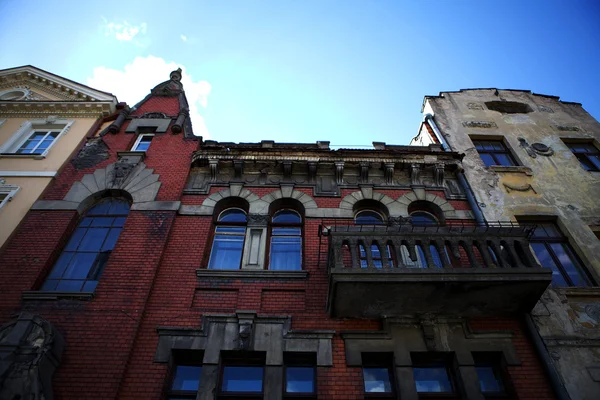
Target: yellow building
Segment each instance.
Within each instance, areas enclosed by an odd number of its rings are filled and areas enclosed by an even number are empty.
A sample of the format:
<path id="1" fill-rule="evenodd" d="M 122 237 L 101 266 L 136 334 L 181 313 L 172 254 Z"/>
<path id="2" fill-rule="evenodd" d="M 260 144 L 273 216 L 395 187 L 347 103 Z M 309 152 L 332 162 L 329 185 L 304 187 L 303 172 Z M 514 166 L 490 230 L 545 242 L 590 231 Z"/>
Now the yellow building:
<path id="1" fill-rule="evenodd" d="M 117 100 L 112 94 L 100 91 L 50 73 L 32 66 L 23 66 L 15 68 L 0 70 L 0 249 L 11 235 L 27 212 L 77 149 L 92 127 L 98 120 L 115 113 Z"/>

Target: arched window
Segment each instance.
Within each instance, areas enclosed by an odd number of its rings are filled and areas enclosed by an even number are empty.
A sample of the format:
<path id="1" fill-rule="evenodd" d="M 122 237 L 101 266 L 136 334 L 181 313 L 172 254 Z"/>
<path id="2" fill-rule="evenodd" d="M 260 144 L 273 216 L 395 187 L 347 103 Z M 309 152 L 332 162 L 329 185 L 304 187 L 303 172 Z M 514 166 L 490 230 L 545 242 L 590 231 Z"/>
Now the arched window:
<path id="1" fill-rule="evenodd" d="M 115 198 L 105 198 L 88 210 L 82 218 L 41 289 L 48 291 L 75 292 L 93 292 L 97 286 L 98 280 L 117 241 L 129 212 L 129 204 L 126 200 Z"/>
<path id="2" fill-rule="evenodd" d="M 271 241 L 270 246 L 269 269 L 274 270 L 300 270 L 302 263 L 302 217 L 297 211 L 290 209 L 285 209 L 277 211 L 273 216 L 271 223 Z"/>
<path id="3" fill-rule="evenodd" d="M 375 211 L 371 210 L 362 210 L 357 213 L 355 217 L 355 224 L 366 225 L 380 225 L 384 224 L 384 220 L 383 216 L 379 213 Z"/>
<path id="4" fill-rule="evenodd" d="M 411 223 L 416 226 L 435 226 L 439 225 L 438 219 L 432 214 L 426 211 L 415 211 L 410 214 L 411 219 Z"/>
<path id="5" fill-rule="evenodd" d="M 246 232 L 247 216 L 244 210 L 237 208 L 228 208 L 221 212 L 218 217 L 216 222 L 215 231 L 208 267 L 210 269 L 231 270 L 240 269 L 242 257 L 245 236 Z"/>

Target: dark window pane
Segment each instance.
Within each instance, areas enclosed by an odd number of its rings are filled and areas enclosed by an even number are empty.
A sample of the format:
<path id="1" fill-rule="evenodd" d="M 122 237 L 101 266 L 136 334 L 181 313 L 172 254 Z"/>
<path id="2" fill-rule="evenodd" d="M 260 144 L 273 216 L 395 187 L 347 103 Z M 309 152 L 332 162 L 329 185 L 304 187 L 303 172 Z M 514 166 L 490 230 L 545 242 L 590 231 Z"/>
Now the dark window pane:
<path id="1" fill-rule="evenodd" d="M 215 231 L 217 233 L 226 233 L 233 234 L 244 235 L 245 233 L 246 228 L 243 226 L 225 226 L 221 227 L 217 227 Z"/>
<path id="2" fill-rule="evenodd" d="M 424 212 L 417 211 L 410 214 L 411 219 L 411 223 L 414 225 L 423 225 L 427 226 L 431 225 L 434 226 L 438 224 L 438 222 L 436 218 L 432 215 L 428 213 Z"/>
<path id="3" fill-rule="evenodd" d="M 126 219 L 126 217 L 119 217 L 115 218 L 113 223 L 113 227 L 123 227 L 125 223 Z"/>
<path id="4" fill-rule="evenodd" d="M 497 370 L 492 366 L 477 366 L 476 369 L 479 379 L 481 393 L 497 392 L 496 393 L 504 391 L 504 387 L 501 379 L 498 375 Z"/>
<path id="5" fill-rule="evenodd" d="M 85 217 L 87 218 L 83 218 L 79 224 L 79 227 L 86 227 L 90 226 L 93 219 L 94 218 Z"/>
<path id="6" fill-rule="evenodd" d="M 73 257 L 62 278 L 75 279 L 86 279 L 96 259 L 98 253 L 76 253 Z"/>
<path id="7" fill-rule="evenodd" d="M 600 170 L 600 156 L 594 155 L 588 155 L 588 158 L 595 168 L 595 170 Z"/>
<path id="8" fill-rule="evenodd" d="M 72 257 L 74 253 L 70 252 L 63 252 L 60 256 L 48 277 L 49 279 L 56 278 L 56 279 L 61 278 L 70 262 Z"/>
<path id="9" fill-rule="evenodd" d="M 97 286 L 98 282 L 97 280 L 87 280 L 82 289 L 82 292 L 94 292 Z"/>
<path id="10" fill-rule="evenodd" d="M 193 391 L 197 391 L 199 387 L 200 379 L 202 368 L 201 366 L 188 366 L 178 365 L 175 372 L 172 390 Z"/>
<path id="11" fill-rule="evenodd" d="M 272 234 L 275 235 L 295 235 L 300 236 L 301 234 L 301 229 L 299 228 L 282 228 L 274 227 L 272 230 Z"/>
<path id="12" fill-rule="evenodd" d="M 271 241 L 270 264 L 269 269 L 274 270 L 301 270 L 301 238 L 292 236 L 293 237 L 272 236 Z"/>
<path id="13" fill-rule="evenodd" d="M 434 263 L 436 267 L 441 268 L 443 267 L 442 260 L 439 253 L 437 249 L 434 245 L 430 245 L 430 250 L 433 260 Z"/>
<path id="14" fill-rule="evenodd" d="M 61 280 L 58 284 L 55 290 L 57 291 L 72 292 L 77 292 L 81 291 L 82 286 L 84 282 L 83 280 Z"/>
<path id="15" fill-rule="evenodd" d="M 508 154 L 504 154 L 498 153 L 496 154 L 495 154 L 498 164 L 504 166 L 514 166 L 515 164 L 511 158 Z"/>
<path id="16" fill-rule="evenodd" d="M 100 250 L 103 243 L 109 231 L 109 228 L 89 228 L 86 234 L 81 242 L 79 247 L 79 251 L 93 252 L 97 252 Z"/>
<path id="17" fill-rule="evenodd" d="M 446 366 L 440 366 L 438 367 L 417 367 L 413 368 L 413 372 L 416 385 L 417 392 L 427 393 L 428 392 L 454 392 Z"/>
<path id="18" fill-rule="evenodd" d="M 219 222 L 231 222 L 246 223 L 247 219 L 246 213 L 242 210 L 233 208 L 225 210 L 221 213 L 218 219 Z"/>
<path id="19" fill-rule="evenodd" d="M 568 286 L 568 284 L 562 275 L 547 249 L 545 243 L 531 243 L 531 246 L 535 253 L 542 266 L 552 269 L 552 285 L 556 287 L 563 287 Z"/>
<path id="20" fill-rule="evenodd" d="M 484 150 L 484 144 L 482 142 L 478 141 L 475 141 L 473 142 L 477 151 L 478 149 L 478 153 L 479 152 Z"/>
<path id="21" fill-rule="evenodd" d="M 56 289 L 56 287 L 59 281 L 55 279 L 49 279 L 45 281 L 41 288 L 42 291 L 55 291 Z"/>
<path id="22" fill-rule="evenodd" d="M 275 223 L 301 223 L 302 221 L 300 215 L 296 212 L 292 210 L 283 210 L 276 212 L 274 216 L 272 221 Z"/>
<path id="23" fill-rule="evenodd" d="M 112 225 L 114 218 L 110 217 L 95 217 L 97 218 L 93 218 L 93 220 L 91 224 L 92 227 L 109 227 Z"/>
<path id="24" fill-rule="evenodd" d="M 65 246 L 65 251 L 76 251 L 79 245 L 87 230 L 87 229 L 83 228 L 79 228 L 75 230 L 75 231 L 72 235 L 66 247 Z"/>
<path id="25" fill-rule="evenodd" d="M 229 392 L 262 392 L 263 380 L 263 367 L 249 367 L 225 366 L 223 370 L 223 374 L 222 391 Z"/>
<path id="26" fill-rule="evenodd" d="M 483 149 L 486 151 L 493 151 L 494 149 L 494 143 L 492 142 L 483 142 Z"/>
<path id="27" fill-rule="evenodd" d="M 119 236 L 121 232 L 121 228 L 112 228 L 109 233 L 102 247 L 101 251 L 106 251 L 113 250 Z"/>
<path id="28" fill-rule="evenodd" d="M 361 211 L 356 215 L 355 222 L 357 224 L 361 224 L 378 225 L 383 224 L 383 219 L 381 215 L 376 212 L 372 211 Z"/>
<path id="29" fill-rule="evenodd" d="M 244 240 L 244 236 L 222 235 L 215 235 L 208 268 L 211 269 L 239 269 L 241 261 Z"/>
<path id="30" fill-rule="evenodd" d="M 108 200 L 104 200 L 106 201 L 102 201 L 90 209 L 87 213 L 88 217 L 90 215 L 104 215 L 108 214 L 108 210 L 109 210 L 112 203 L 112 201 Z"/>
<path id="31" fill-rule="evenodd" d="M 549 244 L 555 255 L 558 259 L 564 271 L 566 272 L 574 286 L 587 286 L 586 279 L 582 276 L 580 268 L 575 256 L 572 252 L 569 245 L 566 243 L 551 243 Z"/>
<path id="32" fill-rule="evenodd" d="M 114 199 L 110 201 L 110 207 L 107 213 L 111 215 L 128 215 L 129 211 L 129 205 L 126 201 Z"/>
<path id="33" fill-rule="evenodd" d="M 484 153 L 480 153 L 481 158 L 485 165 L 488 166 L 496 165 L 496 162 L 490 154 Z"/>
<path id="34" fill-rule="evenodd" d="M 388 368 L 363 368 L 363 374 L 365 393 L 391 393 L 392 389 L 389 370 Z"/>
<path id="35" fill-rule="evenodd" d="M 286 367 L 286 386 L 285 390 L 289 393 L 310 393 L 314 392 L 314 367 Z"/>

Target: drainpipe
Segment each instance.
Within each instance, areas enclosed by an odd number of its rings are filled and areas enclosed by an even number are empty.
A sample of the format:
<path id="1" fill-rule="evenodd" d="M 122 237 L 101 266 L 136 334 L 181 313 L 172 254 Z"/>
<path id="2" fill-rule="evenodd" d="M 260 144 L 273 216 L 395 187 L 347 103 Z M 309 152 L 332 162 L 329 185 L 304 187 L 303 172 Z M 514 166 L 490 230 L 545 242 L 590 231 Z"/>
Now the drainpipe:
<path id="1" fill-rule="evenodd" d="M 467 197 L 467 200 L 474 214 L 475 219 L 478 224 L 486 224 L 479 203 L 476 201 L 474 193 L 464 175 L 464 169 L 462 169 L 456 173 L 460 184 Z M 428 113 L 425 115 L 424 120 L 432 129 L 436 137 L 441 144 L 444 151 L 451 151 L 451 149 L 435 122 L 432 115 Z"/>
<path id="2" fill-rule="evenodd" d="M 526 313 L 524 316 L 526 329 L 533 342 L 536 352 L 541 360 L 542 361 L 542 365 L 550 380 L 550 383 L 558 400 L 572 400 L 568 393 L 556 370 L 545 346 L 530 314 Z"/>

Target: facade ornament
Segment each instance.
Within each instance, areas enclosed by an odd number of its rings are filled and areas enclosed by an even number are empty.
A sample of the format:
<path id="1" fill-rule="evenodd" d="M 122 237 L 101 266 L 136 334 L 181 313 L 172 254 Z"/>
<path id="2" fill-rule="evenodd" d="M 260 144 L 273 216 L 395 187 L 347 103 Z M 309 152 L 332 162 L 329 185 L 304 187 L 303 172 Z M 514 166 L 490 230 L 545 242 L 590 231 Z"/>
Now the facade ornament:
<path id="1" fill-rule="evenodd" d="M 137 164 L 130 163 L 127 158 L 121 158 L 114 164 L 114 168 L 109 176 L 108 180 L 112 186 L 121 186 L 121 185 L 129 175 L 135 166 Z"/>
<path id="2" fill-rule="evenodd" d="M 384 168 L 384 173 L 385 183 L 389 185 L 393 185 L 393 179 L 395 163 L 385 163 Z"/>
<path id="3" fill-rule="evenodd" d="M 317 167 L 317 162 L 313 161 L 308 161 L 307 164 L 308 175 L 308 179 L 309 183 L 313 183 L 316 181 Z"/>
<path id="4" fill-rule="evenodd" d="M 534 143 L 530 146 L 532 147 L 533 151 L 540 155 L 545 156 L 551 156 L 555 153 L 554 152 L 552 148 L 542 143 Z"/>
<path id="5" fill-rule="evenodd" d="M 130 110 L 127 108 L 122 110 L 119 114 L 117 118 L 107 129 L 111 134 L 116 134 L 120 130 L 123 123 L 129 114 Z M 100 136 L 102 136 L 107 132 L 105 131 L 104 131 L 100 133 Z"/>
<path id="6" fill-rule="evenodd" d="M 267 214 L 248 214 L 247 217 L 247 225 L 250 226 L 266 226 L 270 220 L 270 216 Z"/>
<path id="7" fill-rule="evenodd" d="M 254 327 L 254 319 L 256 315 L 254 312 L 249 312 L 237 311 L 238 325 L 239 330 L 238 337 L 238 349 L 243 350 L 249 350 L 251 346 Z"/>
<path id="8" fill-rule="evenodd" d="M 218 170 L 219 164 L 219 160 L 217 159 L 211 159 L 209 160 L 210 180 L 212 182 L 216 182 L 218 177 L 219 169 Z"/>
<path id="9" fill-rule="evenodd" d="M 475 103 L 468 103 L 467 105 L 468 109 L 475 110 L 483 110 L 483 106 L 481 104 Z"/>
<path id="10" fill-rule="evenodd" d="M 522 147 L 530 157 L 535 158 L 537 157 L 536 153 L 531 148 L 529 144 L 525 138 L 523 137 L 518 137 L 519 143 L 520 143 L 520 147 Z"/>
<path id="11" fill-rule="evenodd" d="M 177 134 L 182 132 L 184 123 L 189 116 L 189 109 L 185 106 L 180 112 L 174 124 L 173 124 L 171 129 L 174 134 Z"/>
<path id="12" fill-rule="evenodd" d="M 420 164 L 419 164 L 414 163 L 410 164 L 410 175 L 411 185 L 415 186 L 419 186 L 422 185 L 421 179 L 420 176 L 420 171 L 421 167 Z"/>
<path id="13" fill-rule="evenodd" d="M 144 113 L 140 118 L 159 119 L 164 119 L 169 117 L 164 113 L 160 112 L 146 112 L 148 113 Z"/>
<path id="14" fill-rule="evenodd" d="M 395 217 L 389 217 L 388 220 L 388 224 L 391 226 L 404 226 L 409 225 L 413 222 L 412 221 L 411 217 L 408 217 L 399 216 Z"/>
<path id="15" fill-rule="evenodd" d="M 560 131 L 568 131 L 575 132 L 582 131 L 582 129 L 577 126 L 567 125 L 558 125 L 557 128 Z"/>
<path id="16" fill-rule="evenodd" d="M 508 194 L 512 191 L 524 192 L 533 191 L 534 194 L 538 194 L 537 193 L 534 189 L 531 184 L 522 184 L 524 185 L 511 184 L 504 182 L 503 184 Z"/>
<path id="17" fill-rule="evenodd" d="M 41 317 L 24 311 L 15 319 L 0 327 L 0 398 L 5 399 L 53 400 L 52 377 L 60 362 L 65 343 L 61 334 L 47 321 Z"/>
<path id="18" fill-rule="evenodd" d="M 336 184 L 338 185 L 342 185 L 344 181 L 344 162 L 342 161 L 336 161 L 335 164 L 335 170 Z"/>
<path id="19" fill-rule="evenodd" d="M 363 183 L 368 183 L 369 175 L 369 171 L 370 163 L 368 162 L 361 162 L 359 163 L 360 173 L 360 182 Z"/>
<path id="20" fill-rule="evenodd" d="M 538 106 L 539 111 L 544 112 L 550 113 L 554 113 L 553 109 L 549 107 L 541 105 Z"/>
<path id="21" fill-rule="evenodd" d="M 436 186 L 440 187 L 444 187 L 445 173 L 445 169 L 444 164 L 440 163 L 436 163 L 434 169 L 434 182 Z"/>
<path id="22" fill-rule="evenodd" d="M 486 129 L 491 128 L 497 128 L 497 124 L 493 121 L 463 121 L 462 125 L 469 128 L 482 128 Z"/>
<path id="23" fill-rule="evenodd" d="M 282 162 L 283 170 L 283 176 L 285 181 L 291 180 L 292 174 L 292 161 L 288 160 L 286 160 Z"/>
<path id="24" fill-rule="evenodd" d="M 244 162 L 243 160 L 233 160 L 234 174 L 234 179 L 240 181 L 238 180 L 242 180 L 242 178 Z"/>

